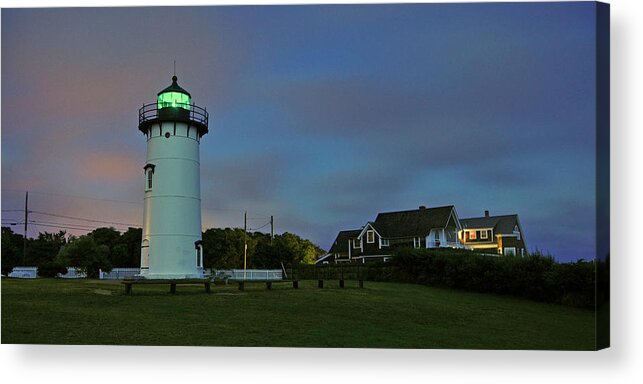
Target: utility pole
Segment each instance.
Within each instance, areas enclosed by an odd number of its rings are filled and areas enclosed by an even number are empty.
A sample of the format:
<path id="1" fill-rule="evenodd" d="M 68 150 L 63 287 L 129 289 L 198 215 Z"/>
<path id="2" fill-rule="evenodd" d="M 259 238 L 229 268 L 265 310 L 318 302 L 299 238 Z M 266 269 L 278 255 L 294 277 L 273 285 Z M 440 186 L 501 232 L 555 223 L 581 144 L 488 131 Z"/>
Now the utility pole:
<path id="1" fill-rule="evenodd" d="M 247 211 L 244 211 L 244 280 L 246 280 L 246 272 L 247 262 L 246 264 L 247 258 Z"/>
<path id="2" fill-rule="evenodd" d="M 270 216 L 271 234 L 271 246 L 273 241 L 274 235 L 274 219 L 272 215 Z"/>
<path id="3" fill-rule="evenodd" d="M 25 200 L 25 208 L 24 215 L 25 213 L 24 222 L 24 227 L 23 246 L 23 265 L 27 266 L 26 265 L 26 246 L 28 218 L 28 191 L 26 191 Z"/>

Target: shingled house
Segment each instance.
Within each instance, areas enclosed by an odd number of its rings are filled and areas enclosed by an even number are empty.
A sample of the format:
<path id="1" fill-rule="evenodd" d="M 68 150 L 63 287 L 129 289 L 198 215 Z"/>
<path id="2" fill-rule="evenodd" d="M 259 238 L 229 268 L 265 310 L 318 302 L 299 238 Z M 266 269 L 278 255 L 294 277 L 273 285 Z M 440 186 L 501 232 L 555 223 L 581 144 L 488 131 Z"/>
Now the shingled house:
<path id="1" fill-rule="evenodd" d="M 517 215 L 490 216 L 489 211 L 485 211 L 485 216 L 481 217 L 464 219 L 459 220 L 463 229 L 460 235 L 460 239 L 465 246 L 477 250 L 485 250 L 503 255 L 518 255 L 523 256 L 527 254 L 527 250 L 524 235 Z"/>
<path id="2" fill-rule="evenodd" d="M 351 259 L 351 247 L 353 240 L 357 238 L 361 232 L 361 229 L 354 230 L 340 231 L 337 236 L 327 255 L 319 259 L 318 262 L 327 263 L 334 263 L 349 262 Z"/>
<path id="3" fill-rule="evenodd" d="M 462 229 L 455 207 L 451 205 L 442 207 L 428 208 L 421 206 L 417 209 L 405 211 L 379 213 L 374 221 L 368 222 L 365 226 L 358 230 L 340 231 L 327 255 L 319 259 L 316 263 L 365 262 L 369 260 L 380 260 L 387 261 L 391 255 L 391 248 L 406 246 L 418 248 L 437 248 L 444 247 L 459 248 L 463 247 L 458 235 Z"/>

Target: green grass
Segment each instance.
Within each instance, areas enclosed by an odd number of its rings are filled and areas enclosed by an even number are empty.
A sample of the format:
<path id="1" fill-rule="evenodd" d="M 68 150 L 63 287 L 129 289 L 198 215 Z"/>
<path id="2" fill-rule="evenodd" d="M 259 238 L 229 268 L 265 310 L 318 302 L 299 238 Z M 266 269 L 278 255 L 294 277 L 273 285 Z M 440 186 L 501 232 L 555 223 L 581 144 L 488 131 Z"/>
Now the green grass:
<path id="1" fill-rule="evenodd" d="M 345 289 L 338 288 L 337 281 L 328 281 L 326 289 L 318 289 L 315 281 L 302 281 L 297 291 L 287 284 L 275 284 L 272 291 L 265 291 L 265 284 L 249 284 L 244 291 L 237 291 L 236 285 L 214 286 L 210 295 L 203 292 L 203 286 L 177 286 L 177 295 L 170 295 L 168 286 L 133 286 L 133 295 L 127 297 L 120 282 L 93 280 L 62 280 L 48 279 L 26 280 L 2 278 L 2 343 L 233 346 L 403 348 L 529 349 L 592 350 L 595 344 L 593 311 L 494 295 L 473 293 L 406 284 L 365 282 L 365 289 L 359 289 L 354 281 L 348 281 Z"/>

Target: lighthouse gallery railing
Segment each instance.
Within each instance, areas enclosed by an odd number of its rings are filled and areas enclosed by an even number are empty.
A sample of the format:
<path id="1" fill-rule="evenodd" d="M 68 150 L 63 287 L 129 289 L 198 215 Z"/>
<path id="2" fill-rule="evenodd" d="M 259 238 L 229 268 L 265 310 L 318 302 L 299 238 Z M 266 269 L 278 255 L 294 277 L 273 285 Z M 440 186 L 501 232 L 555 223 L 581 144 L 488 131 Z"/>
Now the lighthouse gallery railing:
<path id="1" fill-rule="evenodd" d="M 173 105 L 168 107 L 158 108 L 158 102 L 151 103 L 143 105 L 139 110 L 139 126 L 144 123 L 149 121 L 156 120 L 164 116 L 159 112 L 174 112 L 181 115 L 181 116 L 197 123 L 202 124 L 206 127 L 208 126 L 209 113 L 205 109 L 193 104 L 173 103 Z"/>

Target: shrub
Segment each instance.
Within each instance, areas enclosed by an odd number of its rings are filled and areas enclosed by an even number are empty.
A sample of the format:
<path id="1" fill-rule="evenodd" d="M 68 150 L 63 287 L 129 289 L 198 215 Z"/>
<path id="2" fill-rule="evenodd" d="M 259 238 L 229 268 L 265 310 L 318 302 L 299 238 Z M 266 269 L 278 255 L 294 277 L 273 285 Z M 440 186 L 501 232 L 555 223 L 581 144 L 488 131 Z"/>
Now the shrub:
<path id="1" fill-rule="evenodd" d="M 58 262 L 54 261 L 50 261 L 44 263 L 38 267 L 38 275 L 42 277 L 57 277 L 59 273 L 62 275 L 67 274 L 68 270 L 66 266 Z"/>
<path id="2" fill-rule="evenodd" d="M 581 261 L 574 263 L 556 263 L 552 257 L 536 253 L 526 257 L 516 256 L 490 256 L 466 250 L 424 249 L 398 249 L 390 265 L 397 270 L 390 274 L 396 281 L 422 284 L 517 296 L 540 301 L 556 302 L 575 306 L 590 307 L 594 305 L 594 263 Z"/>

